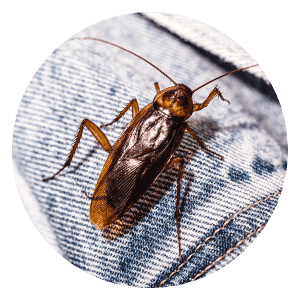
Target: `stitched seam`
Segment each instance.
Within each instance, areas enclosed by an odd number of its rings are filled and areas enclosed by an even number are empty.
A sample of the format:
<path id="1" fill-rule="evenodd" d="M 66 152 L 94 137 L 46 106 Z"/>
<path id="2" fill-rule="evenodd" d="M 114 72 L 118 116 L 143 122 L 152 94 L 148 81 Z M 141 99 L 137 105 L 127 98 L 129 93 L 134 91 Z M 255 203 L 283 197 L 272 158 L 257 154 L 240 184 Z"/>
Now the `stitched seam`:
<path id="1" fill-rule="evenodd" d="M 200 277 L 201 276 L 210 269 L 217 263 L 221 260 L 227 255 L 231 253 L 232 251 L 236 249 L 244 242 L 249 238 L 254 235 L 259 233 L 265 226 L 266 225 L 263 225 L 255 231 L 247 235 L 244 239 L 239 241 L 235 246 L 227 250 L 225 254 L 216 259 L 215 261 L 208 266 L 202 271 L 195 276 L 194 278 L 190 278 L 189 281 L 193 281 Z"/>
<path id="2" fill-rule="evenodd" d="M 220 227 L 210 236 L 205 239 L 203 243 L 202 243 L 197 246 L 192 254 L 188 256 L 188 258 L 179 266 L 177 270 L 173 271 L 169 276 L 169 277 L 163 280 L 159 285 L 160 288 L 165 282 L 166 282 L 175 274 L 179 272 L 182 267 L 186 265 L 189 260 L 193 257 L 202 246 L 212 238 L 215 237 L 218 232 L 225 228 L 225 227 L 228 223 L 234 219 L 240 214 L 244 212 L 252 207 L 257 205 L 262 202 L 266 201 L 272 197 L 274 197 L 281 193 L 281 191 L 280 191 L 273 194 L 272 194 L 267 197 L 249 205 L 245 208 L 241 210 L 234 214 L 234 215 L 224 222 L 224 224 Z"/>

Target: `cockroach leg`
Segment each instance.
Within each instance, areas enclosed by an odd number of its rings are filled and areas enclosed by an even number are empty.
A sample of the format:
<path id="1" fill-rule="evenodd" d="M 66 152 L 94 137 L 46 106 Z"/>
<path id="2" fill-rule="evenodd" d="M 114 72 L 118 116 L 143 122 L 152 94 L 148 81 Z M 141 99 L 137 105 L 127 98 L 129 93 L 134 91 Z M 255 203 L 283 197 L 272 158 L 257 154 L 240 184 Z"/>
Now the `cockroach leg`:
<path id="1" fill-rule="evenodd" d="M 79 128 L 77 134 L 75 137 L 73 146 L 71 150 L 67 160 L 63 167 L 56 173 L 52 176 L 48 178 L 43 178 L 43 182 L 53 178 L 57 175 L 65 168 L 70 165 L 71 162 L 75 152 L 77 148 L 83 132 L 84 126 L 88 129 L 90 130 L 90 131 L 103 148 L 105 151 L 110 152 L 111 146 L 109 141 L 105 135 L 98 126 L 94 124 L 94 123 L 87 119 L 85 119 L 80 123 Z"/>
<path id="2" fill-rule="evenodd" d="M 111 125 L 116 122 L 126 113 L 128 109 L 132 106 L 132 117 L 133 119 L 138 112 L 139 112 L 139 108 L 137 100 L 135 98 L 131 100 L 126 106 L 113 121 L 107 124 L 100 125 L 99 127 L 106 127 L 110 125 Z"/>
<path id="3" fill-rule="evenodd" d="M 222 94 L 217 86 L 216 86 L 209 95 L 203 103 L 195 103 L 193 106 L 193 112 L 198 111 L 208 106 L 208 105 L 213 98 L 217 96 L 222 100 L 228 102 L 230 105 L 230 101 L 227 100 L 223 98 Z"/>
<path id="4" fill-rule="evenodd" d="M 180 229 L 179 223 L 180 221 L 180 213 L 179 209 L 180 205 L 180 200 L 181 182 L 182 174 L 184 159 L 181 157 L 176 157 L 171 159 L 164 169 L 164 171 L 168 170 L 175 167 L 179 169 L 178 171 L 177 184 L 177 195 L 175 207 L 175 214 L 177 231 L 178 243 L 179 250 L 180 262 L 183 262 L 181 251 Z"/>
<path id="5" fill-rule="evenodd" d="M 157 93 L 160 92 L 160 88 L 158 82 L 155 82 L 154 85 Z"/>
<path id="6" fill-rule="evenodd" d="M 107 198 L 106 194 L 105 196 L 96 197 L 92 197 L 88 195 L 87 196 L 86 189 L 85 187 L 85 192 L 84 192 L 86 197 L 90 199 L 91 200 L 102 200 Z"/>
<path id="7" fill-rule="evenodd" d="M 199 146 L 205 150 L 210 153 L 218 156 L 219 156 L 223 161 L 224 157 L 208 149 L 205 145 L 200 139 L 200 138 L 196 136 L 196 135 L 189 126 L 187 123 L 187 131 L 189 132 L 199 145 Z"/>

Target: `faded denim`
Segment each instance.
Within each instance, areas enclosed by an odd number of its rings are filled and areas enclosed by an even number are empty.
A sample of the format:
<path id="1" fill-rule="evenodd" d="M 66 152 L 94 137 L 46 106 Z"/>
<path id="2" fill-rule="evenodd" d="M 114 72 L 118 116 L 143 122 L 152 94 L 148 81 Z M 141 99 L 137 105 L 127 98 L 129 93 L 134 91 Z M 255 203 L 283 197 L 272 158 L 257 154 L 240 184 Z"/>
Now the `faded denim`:
<path id="1" fill-rule="evenodd" d="M 265 226 L 276 206 L 283 185 L 287 163 L 287 146 L 284 121 L 280 105 L 259 90 L 248 85 L 233 76 L 228 76 L 200 90 L 193 95 L 194 102 L 202 102 L 217 84 L 226 99 L 231 101 L 230 105 L 215 98 L 207 108 L 194 114 L 189 121 L 191 127 L 210 149 L 224 156 L 224 161 L 209 155 L 201 149 L 192 137 L 186 133 L 176 155 L 184 157 L 186 162 L 183 174 L 181 197 L 181 233 L 183 264 L 179 262 L 176 227 L 174 215 L 176 198 L 177 170 L 171 170 L 160 175 L 148 192 L 116 223 L 102 230 L 98 230 L 89 222 L 89 209 L 90 201 L 84 194 L 85 187 L 90 196 L 108 154 L 97 143 L 88 130 L 84 130 L 83 136 L 70 167 L 66 169 L 53 180 L 44 183 L 41 178 L 53 175 L 64 164 L 81 120 L 86 117 L 97 124 L 108 123 L 119 113 L 132 98 L 137 97 L 140 109 L 153 100 L 155 93 L 154 82 L 158 81 L 161 88 L 171 86 L 169 80 L 143 61 L 108 45 L 90 41 L 71 41 L 65 43 L 52 53 L 34 76 L 25 93 L 19 108 L 14 130 L 13 147 L 13 157 L 17 182 L 24 204 L 35 225 L 47 241 L 72 264 L 93 275 L 111 282 L 138 287 L 163 287 L 181 284 L 203 277 L 223 267 L 246 249 Z M 199 54 L 194 48 L 137 15 L 127 15 L 102 22 L 86 29 L 77 35 L 98 37 L 111 41 L 130 49 L 157 65 L 177 82 L 186 84 L 193 89 L 226 71 Z M 112 145 L 131 118 L 130 110 L 119 122 L 103 130 Z"/>

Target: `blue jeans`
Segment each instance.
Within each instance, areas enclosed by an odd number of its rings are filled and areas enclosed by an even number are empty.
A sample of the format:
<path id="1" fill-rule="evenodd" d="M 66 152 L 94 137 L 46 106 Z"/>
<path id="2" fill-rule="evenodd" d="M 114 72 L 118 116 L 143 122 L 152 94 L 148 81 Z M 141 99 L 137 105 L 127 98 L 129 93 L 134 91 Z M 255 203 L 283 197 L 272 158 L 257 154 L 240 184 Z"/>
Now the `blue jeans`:
<path id="1" fill-rule="evenodd" d="M 136 202 L 118 221 L 102 230 L 98 230 L 90 223 L 89 216 L 90 201 L 84 194 L 85 187 L 91 196 L 107 155 L 88 130 L 84 130 L 82 139 L 70 166 L 53 179 L 43 183 L 42 178 L 51 176 L 61 168 L 66 160 L 79 123 L 86 117 L 98 125 L 111 122 L 132 98 L 137 97 L 140 109 L 152 101 L 155 95 L 154 82 L 158 81 L 162 89 L 172 85 L 169 80 L 143 61 L 123 51 L 97 41 L 68 41 L 51 54 L 34 76 L 25 93 L 20 106 L 15 125 L 13 143 L 13 157 L 17 181 L 24 204 L 39 231 L 56 250 L 74 265 L 97 277 L 115 283 L 138 287 L 165 287 L 189 282 L 205 276 L 224 266 L 245 250 L 265 226 L 277 204 L 285 176 L 287 160 L 287 146 L 284 121 L 279 103 L 233 76 L 229 76 L 198 91 L 192 96 L 195 102 L 202 103 L 217 83 L 224 97 L 231 101 L 230 105 L 216 98 L 203 111 L 194 113 L 188 122 L 193 131 L 203 140 L 208 148 L 224 156 L 224 160 L 209 155 L 199 147 L 196 141 L 187 133 L 175 155 L 186 159 L 182 178 L 180 231 L 182 247 L 183 263 L 179 261 L 176 226 L 174 217 L 177 185 L 177 168 L 162 173 L 143 197 Z M 97 37 L 111 41 L 130 49 L 154 63 L 177 82 L 185 83 L 192 89 L 226 72 L 180 40 L 137 15 L 127 15 L 105 21 L 85 29 L 78 36 Z M 113 145 L 131 119 L 131 110 L 116 123 L 102 130 Z"/>

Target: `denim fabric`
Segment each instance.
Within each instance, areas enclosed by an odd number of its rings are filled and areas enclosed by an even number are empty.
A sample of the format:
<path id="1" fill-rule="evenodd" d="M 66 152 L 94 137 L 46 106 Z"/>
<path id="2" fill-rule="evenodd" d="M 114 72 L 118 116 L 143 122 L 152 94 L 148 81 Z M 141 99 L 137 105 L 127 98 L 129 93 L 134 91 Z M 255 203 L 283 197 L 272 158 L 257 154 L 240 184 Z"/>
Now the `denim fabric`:
<path id="1" fill-rule="evenodd" d="M 141 14 L 159 26 L 169 31 L 173 34 L 178 36 L 185 41 L 199 47 L 204 51 L 210 54 L 210 56 L 215 56 L 218 60 L 222 60 L 224 64 L 228 63 L 233 64 L 238 68 L 242 68 L 246 66 L 256 64 L 255 60 L 240 46 L 234 41 L 216 29 L 204 23 L 195 21 L 196 20 L 179 15 L 163 13 L 157 13 L 145 12 Z M 248 72 L 252 73 L 258 78 L 262 78 L 264 81 L 269 82 L 268 78 L 260 68 L 253 68 L 248 70 Z"/>
<path id="2" fill-rule="evenodd" d="M 89 216 L 90 201 L 84 194 L 85 187 L 91 196 L 107 155 L 88 130 L 84 130 L 82 139 L 70 166 L 52 180 L 43 183 L 42 178 L 51 176 L 61 168 L 67 157 L 79 124 L 84 117 L 98 124 L 111 122 L 132 98 L 137 97 L 140 109 L 151 102 L 155 94 L 154 82 L 158 81 L 162 89 L 172 85 L 167 78 L 141 60 L 112 46 L 93 41 L 70 41 L 63 44 L 49 56 L 30 82 L 20 105 L 14 129 L 13 156 L 17 182 L 24 204 L 40 232 L 55 249 L 74 265 L 97 277 L 115 283 L 138 287 L 163 287 L 181 284 L 200 278 L 219 269 L 243 252 L 265 226 L 276 206 L 283 185 L 287 162 L 287 147 L 285 125 L 280 105 L 259 91 L 249 86 L 233 76 L 228 76 L 200 90 L 193 95 L 194 102 L 203 102 L 217 83 L 225 98 L 232 104 L 215 99 L 204 110 L 194 113 L 188 124 L 204 142 L 208 148 L 224 156 L 224 161 L 209 155 L 199 147 L 196 141 L 187 133 L 175 155 L 184 157 L 186 162 L 182 180 L 180 225 L 182 246 L 183 264 L 179 262 L 176 226 L 174 218 L 178 170 L 174 169 L 161 174 L 148 191 L 122 218 L 103 230 L 98 230 L 90 223 Z M 108 20 L 94 25 L 80 32 L 78 36 L 102 38 L 132 50 L 158 66 L 177 82 L 185 83 L 193 89 L 226 71 L 202 56 L 192 47 L 137 15 L 127 15 Z M 131 118 L 131 110 L 115 124 L 102 130 L 113 145 Z"/>

